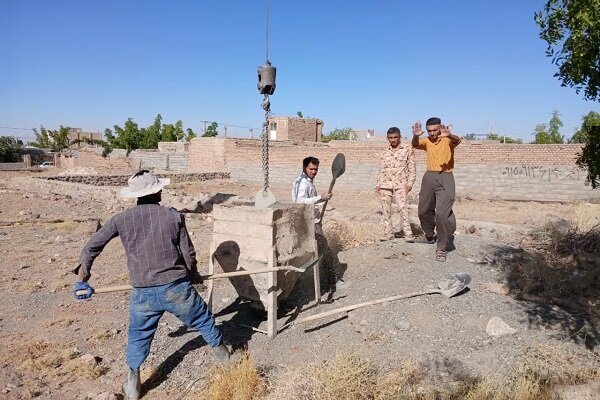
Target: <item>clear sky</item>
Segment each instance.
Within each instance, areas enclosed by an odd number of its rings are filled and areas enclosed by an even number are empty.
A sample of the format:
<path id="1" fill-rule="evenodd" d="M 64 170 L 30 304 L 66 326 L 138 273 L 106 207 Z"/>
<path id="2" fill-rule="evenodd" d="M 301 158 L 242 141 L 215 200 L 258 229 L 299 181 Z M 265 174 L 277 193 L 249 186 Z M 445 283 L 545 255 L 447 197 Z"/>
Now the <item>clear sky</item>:
<path id="1" fill-rule="evenodd" d="M 581 117 L 591 110 L 600 111 L 600 103 L 588 102 L 553 77 L 556 68 L 545 55 L 545 43 L 540 38 L 532 14 L 543 7 L 545 1 L 515 0 L 498 1 L 316 0 L 270 0 L 270 60 L 278 69 L 276 93 L 270 98 L 274 115 L 296 115 L 297 111 L 323 120 L 325 133 L 336 128 L 373 129 L 382 136 L 389 126 L 399 126 L 404 136 L 409 136 L 412 122 L 438 115 L 459 134 L 486 133 L 491 121 L 492 131 L 530 141 L 535 124 L 548 122 L 552 110 L 558 110 L 564 123 L 562 133 L 568 138 L 581 125 Z M 180 120 L 200 134 L 206 120 L 260 129 L 264 116 L 260 106 L 262 97 L 257 90 L 257 66 L 265 62 L 265 0 L 88 0 L 0 0 L 0 127 L 57 129 L 60 124 L 100 132 L 131 117 L 142 126 L 148 126 L 159 112 L 168 124 Z M 0 128 L 0 135 L 32 136 L 31 131 Z M 229 136 L 249 137 L 249 129 L 228 127 Z"/>

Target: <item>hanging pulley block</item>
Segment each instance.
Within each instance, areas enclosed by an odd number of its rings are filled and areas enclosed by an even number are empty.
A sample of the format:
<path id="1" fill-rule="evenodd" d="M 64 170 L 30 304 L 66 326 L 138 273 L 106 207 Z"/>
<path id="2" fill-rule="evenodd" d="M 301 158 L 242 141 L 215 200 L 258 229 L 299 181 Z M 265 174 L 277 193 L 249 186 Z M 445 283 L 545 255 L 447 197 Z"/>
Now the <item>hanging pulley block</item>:
<path id="1" fill-rule="evenodd" d="M 274 93 L 276 86 L 276 68 L 269 63 L 258 67 L 258 89 L 261 94 L 271 95 Z"/>

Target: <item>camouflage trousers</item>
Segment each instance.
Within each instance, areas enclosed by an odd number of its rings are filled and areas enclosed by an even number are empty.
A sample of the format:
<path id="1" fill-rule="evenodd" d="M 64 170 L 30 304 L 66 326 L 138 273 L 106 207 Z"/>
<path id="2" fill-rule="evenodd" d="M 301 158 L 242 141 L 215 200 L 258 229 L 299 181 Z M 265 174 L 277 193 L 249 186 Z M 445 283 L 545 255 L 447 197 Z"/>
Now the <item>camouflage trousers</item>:
<path id="1" fill-rule="evenodd" d="M 402 224 L 402 230 L 406 239 L 412 238 L 413 236 L 408 215 L 407 198 L 405 190 L 380 189 L 382 209 L 384 228 L 384 235 L 389 236 L 398 231 L 394 229 L 392 219 L 392 201 L 395 199 L 398 210 L 400 213 Z"/>

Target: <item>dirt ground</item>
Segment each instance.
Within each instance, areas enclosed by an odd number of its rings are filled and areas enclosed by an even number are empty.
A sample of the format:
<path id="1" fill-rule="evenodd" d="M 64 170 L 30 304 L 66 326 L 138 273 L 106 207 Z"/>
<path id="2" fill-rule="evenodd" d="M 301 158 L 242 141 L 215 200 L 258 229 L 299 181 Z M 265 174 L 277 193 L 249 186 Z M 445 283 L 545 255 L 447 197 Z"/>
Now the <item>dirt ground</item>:
<path id="1" fill-rule="evenodd" d="M 307 293 L 313 293 L 310 273 L 300 280 L 290 299 L 280 308 L 279 324 L 342 306 L 433 288 L 449 272 L 467 272 L 472 278 L 470 291 L 454 298 L 431 295 L 377 305 L 283 330 L 273 341 L 248 326 L 266 330 L 265 316 L 240 300 L 227 280 L 216 283 L 214 309 L 217 321 L 233 348 L 247 350 L 274 383 L 290 369 L 330 359 L 340 352 L 354 352 L 382 366 L 412 358 L 427 365 L 431 372 L 450 380 L 470 375 L 493 376 L 505 373 L 523 358 L 532 345 L 565 346 L 575 353 L 598 349 L 600 323 L 577 311 L 518 299 L 509 294 L 508 285 L 495 260 L 515 250 L 529 231 L 542 229 L 549 221 L 586 221 L 600 217 L 598 205 L 493 201 L 460 197 L 454 207 L 458 223 L 454 251 L 450 252 L 446 263 L 435 262 L 433 245 L 404 243 L 403 239 L 380 242 L 381 216 L 377 195 L 373 192 L 336 192 L 325 215 L 325 230 L 339 260 L 336 290 L 323 294 L 324 303 L 315 306 Z M 125 374 L 125 351 L 128 317 L 128 292 L 95 295 L 91 301 L 75 302 L 71 290 L 76 277 L 68 271 L 76 266 L 80 250 L 97 226 L 123 207 L 55 194 L 35 193 L 8 185 L 15 173 L 1 173 L 0 188 L 0 399 L 119 399 L 120 386 Z M 214 360 L 206 343 L 168 314 L 161 321 L 150 355 L 143 367 L 145 399 L 182 398 L 201 391 Z M 90 283 L 97 288 L 128 283 L 125 254 L 119 240 L 112 241 L 96 261 Z M 162 205 L 179 196 L 226 193 L 250 198 L 259 187 L 227 181 L 172 184 Z M 188 227 L 197 250 L 200 268 L 206 272 L 212 229 L 211 213 L 187 214 Z M 491 317 L 499 317 L 516 332 L 492 337 L 485 330 Z M 288 201 L 289 187 L 275 187 L 277 198 Z M 410 219 L 418 232 L 416 205 L 411 204 Z M 590 334 L 582 339 L 582 329 Z"/>

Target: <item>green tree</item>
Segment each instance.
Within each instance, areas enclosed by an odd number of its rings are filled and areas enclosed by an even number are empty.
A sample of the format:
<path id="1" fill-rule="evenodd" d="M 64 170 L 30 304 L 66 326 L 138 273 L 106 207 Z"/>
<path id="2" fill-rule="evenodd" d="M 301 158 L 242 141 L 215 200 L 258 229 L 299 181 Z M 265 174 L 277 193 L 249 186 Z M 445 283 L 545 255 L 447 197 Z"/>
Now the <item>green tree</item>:
<path id="1" fill-rule="evenodd" d="M 218 136 L 218 132 L 217 130 L 218 126 L 217 122 L 212 122 L 205 131 L 202 136 L 203 137 L 214 137 Z"/>
<path id="2" fill-rule="evenodd" d="M 297 111 L 297 113 L 296 113 L 299 118 L 304 118 L 303 113 L 302 111 Z"/>
<path id="3" fill-rule="evenodd" d="M 521 144 L 523 143 L 522 139 L 515 139 L 508 136 L 491 133 L 487 135 L 486 139 L 489 140 L 496 140 L 500 142 L 500 143 L 509 144 Z"/>
<path id="4" fill-rule="evenodd" d="M 322 137 L 321 142 L 328 142 L 332 140 L 351 140 L 356 138 L 355 131 L 349 127 L 340 129 L 336 128 L 327 135 Z"/>
<path id="5" fill-rule="evenodd" d="M 560 113 L 556 110 L 552 112 L 552 116 L 549 122 L 548 127 L 549 127 L 548 132 L 550 139 L 553 143 L 564 143 L 564 136 L 560 132 L 560 128 L 564 125 L 560 118 Z"/>
<path id="6" fill-rule="evenodd" d="M 109 129 L 105 129 L 105 136 L 111 147 L 114 148 L 126 149 L 128 154 L 132 151 L 140 148 L 144 145 L 148 145 L 148 143 L 144 143 L 145 135 L 140 129 L 137 123 L 135 123 L 131 117 L 125 123 L 123 128 L 117 125 L 114 125 L 114 133 Z"/>
<path id="7" fill-rule="evenodd" d="M 564 143 L 564 137 L 560 133 L 560 128 L 564 125 L 560 119 L 560 115 L 558 111 L 553 111 L 552 116 L 548 124 L 539 124 L 535 126 L 534 132 L 535 138 L 532 143 L 537 144 L 557 144 Z"/>
<path id="8" fill-rule="evenodd" d="M 535 140 L 531 143 L 538 144 L 551 144 L 552 142 L 549 134 L 547 130 L 547 125 L 545 124 L 537 124 L 534 130 Z"/>
<path id="9" fill-rule="evenodd" d="M 20 159 L 20 151 L 23 145 L 13 137 L 2 136 L 0 139 L 0 162 L 18 162 Z"/>
<path id="10" fill-rule="evenodd" d="M 198 137 L 197 136 L 191 128 L 187 128 L 186 132 L 185 141 L 189 142 L 190 141 L 194 138 Z"/>
<path id="11" fill-rule="evenodd" d="M 64 149 L 69 147 L 69 132 L 70 128 L 61 125 L 59 130 L 48 130 L 41 126 L 39 133 L 37 129 L 33 128 L 33 131 L 36 137 L 36 141 L 31 144 L 37 147 L 50 149 L 52 151 L 60 151 Z"/>
<path id="12" fill-rule="evenodd" d="M 600 125 L 595 125 L 590 128 L 586 144 L 583 148 L 576 162 L 578 166 L 587 170 L 587 182 L 591 184 L 594 189 L 598 188 L 600 185 Z"/>
<path id="13" fill-rule="evenodd" d="M 534 18 L 540 29 L 539 37 L 547 43 L 546 55 L 552 58 L 552 63 L 558 67 L 558 72 L 554 75 L 560 80 L 562 85 L 574 88 L 578 94 L 583 89 L 585 99 L 600 101 L 600 0 L 548 0 L 543 10 L 535 13 Z"/>
<path id="14" fill-rule="evenodd" d="M 587 143 L 589 139 L 593 127 L 600 126 L 600 113 L 591 110 L 588 114 L 582 117 L 582 125 L 580 129 L 569 139 L 568 143 Z"/>
<path id="15" fill-rule="evenodd" d="M 463 137 L 463 139 L 468 140 L 476 140 L 476 137 L 474 133 L 468 133 L 470 134 L 465 134 Z"/>

